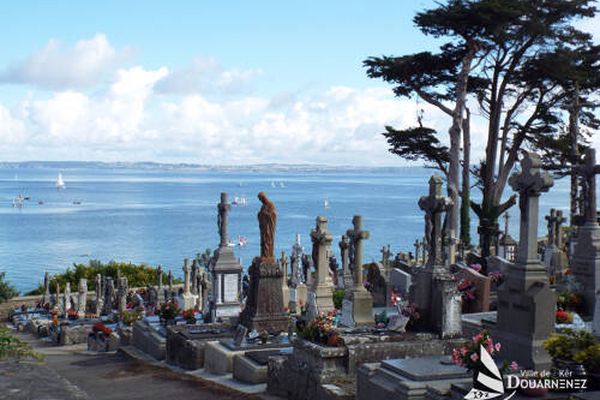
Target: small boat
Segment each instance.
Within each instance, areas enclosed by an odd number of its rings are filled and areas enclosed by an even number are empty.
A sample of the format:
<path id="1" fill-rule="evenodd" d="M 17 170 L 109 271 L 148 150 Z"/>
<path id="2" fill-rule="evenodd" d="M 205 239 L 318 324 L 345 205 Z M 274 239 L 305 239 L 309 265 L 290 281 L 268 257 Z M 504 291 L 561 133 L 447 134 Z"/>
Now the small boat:
<path id="1" fill-rule="evenodd" d="M 44 201 L 40 200 L 40 202 L 39 200 L 37 204 L 39 205 L 43 205 L 44 203 Z"/>
<path id="2" fill-rule="evenodd" d="M 241 247 L 245 246 L 247 243 L 247 238 L 239 236 L 238 239 L 238 246 Z"/>
<path id="3" fill-rule="evenodd" d="M 323 203 L 323 207 L 326 209 L 330 208 L 329 207 L 329 203 L 328 199 L 324 199 Z"/>
<path id="4" fill-rule="evenodd" d="M 61 173 L 59 173 L 56 182 L 56 187 L 58 190 L 62 190 L 66 188 L 66 186 Z"/>
<path id="5" fill-rule="evenodd" d="M 271 183 L 271 187 L 274 188 L 276 187 L 276 185 L 275 181 L 272 181 Z"/>
<path id="6" fill-rule="evenodd" d="M 22 208 L 24 199 L 20 192 L 17 197 L 13 199 L 12 205 L 16 208 Z"/>
<path id="7" fill-rule="evenodd" d="M 76 200 L 71 203 L 74 205 L 80 205 L 83 203 L 80 201 Z"/>

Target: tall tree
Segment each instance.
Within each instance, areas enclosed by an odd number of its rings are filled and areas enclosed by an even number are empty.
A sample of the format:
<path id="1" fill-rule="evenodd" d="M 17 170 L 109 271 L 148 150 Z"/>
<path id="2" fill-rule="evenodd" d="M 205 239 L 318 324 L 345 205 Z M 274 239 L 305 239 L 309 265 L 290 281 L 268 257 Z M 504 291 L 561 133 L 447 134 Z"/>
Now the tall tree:
<path id="1" fill-rule="evenodd" d="M 463 79 L 464 66 L 468 63 L 469 75 L 464 87 L 473 94 L 487 123 L 485 157 L 476 170 L 478 182 L 483 194 L 481 203 L 471 205 L 479 220 L 480 245 L 483 256 L 490 255 L 490 249 L 498 233 L 497 224 L 498 217 L 515 203 L 515 197 L 503 198 L 507 180 L 517 160 L 519 150 L 526 146 L 537 146 L 539 136 L 552 137 L 557 135 L 557 125 L 560 120 L 560 106 L 566 95 L 559 85 L 547 77 L 539 65 L 542 55 L 554 54 L 560 48 L 575 48 L 582 42 L 590 39 L 589 35 L 572 27 L 573 20 L 580 17 L 593 17 L 596 11 L 593 0 L 469 0 L 450 0 L 434 9 L 417 14 L 415 21 L 423 33 L 449 37 L 450 42 L 442 46 L 439 54 L 422 53 L 401 57 L 370 58 L 366 62 L 369 76 L 382 78 L 397 85 L 394 90 L 398 96 L 417 95 L 451 115 L 450 102 L 457 109 L 457 95 Z M 451 154 L 456 121 L 464 121 L 464 96 L 460 106 L 462 119 L 454 118 L 450 133 L 450 150 Z M 474 52 L 469 60 L 469 50 Z M 451 155 L 450 164 L 456 158 Z"/>

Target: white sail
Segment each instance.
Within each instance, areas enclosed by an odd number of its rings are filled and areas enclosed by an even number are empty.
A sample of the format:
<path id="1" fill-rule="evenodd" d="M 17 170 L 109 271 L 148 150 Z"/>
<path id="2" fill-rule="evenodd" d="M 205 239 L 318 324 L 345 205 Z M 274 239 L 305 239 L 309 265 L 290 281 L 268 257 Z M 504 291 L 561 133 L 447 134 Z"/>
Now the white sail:
<path id="1" fill-rule="evenodd" d="M 61 189 L 65 189 L 66 187 L 61 173 L 59 173 L 56 182 L 56 188 L 60 190 Z"/>

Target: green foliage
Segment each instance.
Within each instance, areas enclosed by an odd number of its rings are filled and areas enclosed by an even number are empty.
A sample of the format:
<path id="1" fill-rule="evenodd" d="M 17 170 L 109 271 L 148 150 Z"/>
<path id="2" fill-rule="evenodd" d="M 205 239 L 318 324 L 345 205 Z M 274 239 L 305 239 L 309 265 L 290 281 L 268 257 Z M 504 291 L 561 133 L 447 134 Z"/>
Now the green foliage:
<path id="1" fill-rule="evenodd" d="M 334 307 L 340 311 L 342 307 L 342 303 L 345 295 L 345 290 L 343 289 L 335 289 L 333 293 L 333 299 Z"/>
<path id="2" fill-rule="evenodd" d="M 598 340 L 591 333 L 584 331 L 565 330 L 564 334 L 552 334 L 543 344 L 545 349 L 551 356 L 553 360 L 560 360 L 573 361 L 575 355 L 593 346 L 598 346 Z M 585 356 L 579 355 L 580 359 Z"/>
<path id="3" fill-rule="evenodd" d="M 5 279 L 5 272 L 0 272 L 0 303 L 6 302 L 8 300 L 14 297 L 18 296 L 19 292 L 8 282 Z"/>
<path id="4" fill-rule="evenodd" d="M 574 355 L 573 360 L 584 365 L 585 370 L 589 373 L 600 373 L 600 344 L 596 344 L 588 347 L 586 349 L 578 352 Z"/>
<path id="5" fill-rule="evenodd" d="M 136 310 L 124 310 L 121 314 L 120 319 L 121 317 L 121 320 L 125 325 L 130 326 L 136 321 L 141 319 L 142 317 L 141 312 Z"/>
<path id="6" fill-rule="evenodd" d="M 71 288 L 77 288 L 80 278 L 87 278 L 88 290 L 95 290 L 95 283 L 96 275 L 100 274 L 104 277 L 110 277 L 115 281 L 118 275 L 128 278 L 128 287 L 143 287 L 149 284 L 156 284 L 157 280 L 156 269 L 145 264 L 138 265 L 130 263 L 111 261 L 105 264 L 97 260 L 91 260 L 88 265 L 82 264 L 74 264 L 72 268 L 68 268 L 64 273 L 53 276 L 51 280 L 51 291 L 55 290 L 56 281 L 58 282 L 61 289 L 65 287 L 66 282 L 70 282 Z M 43 287 L 41 284 L 38 288 L 27 294 L 33 295 L 43 293 Z M 174 279 L 175 283 L 181 283 L 180 279 Z"/>
<path id="7" fill-rule="evenodd" d="M 0 326 L 0 360 L 15 359 L 26 359 L 31 358 L 39 360 L 43 359 L 43 355 L 36 352 L 26 343 L 10 334 L 8 328 Z"/>

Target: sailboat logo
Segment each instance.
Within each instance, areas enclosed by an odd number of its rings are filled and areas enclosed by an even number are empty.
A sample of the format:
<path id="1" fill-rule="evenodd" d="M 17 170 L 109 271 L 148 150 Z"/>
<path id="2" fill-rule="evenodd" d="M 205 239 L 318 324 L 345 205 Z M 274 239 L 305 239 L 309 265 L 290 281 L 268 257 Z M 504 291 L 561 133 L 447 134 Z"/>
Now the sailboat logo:
<path id="1" fill-rule="evenodd" d="M 484 347 L 480 345 L 480 357 L 482 365 L 479 370 L 475 370 L 473 374 L 476 374 L 475 385 L 471 390 L 464 398 L 467 400 L 494 399 L 505 394 L 505 388 L 502 376 L 491 356 Z M 515 391 L 503 399 L 508 400 L 517 392 Z"/>

